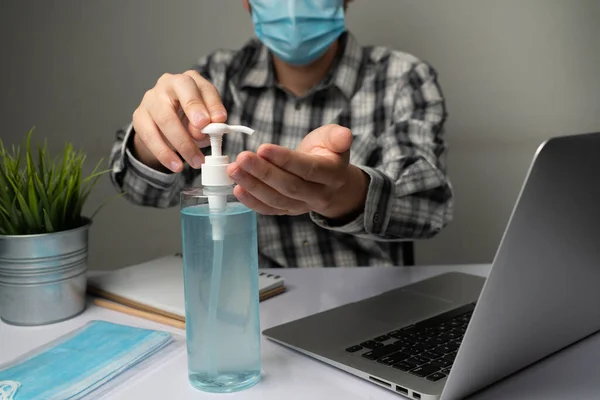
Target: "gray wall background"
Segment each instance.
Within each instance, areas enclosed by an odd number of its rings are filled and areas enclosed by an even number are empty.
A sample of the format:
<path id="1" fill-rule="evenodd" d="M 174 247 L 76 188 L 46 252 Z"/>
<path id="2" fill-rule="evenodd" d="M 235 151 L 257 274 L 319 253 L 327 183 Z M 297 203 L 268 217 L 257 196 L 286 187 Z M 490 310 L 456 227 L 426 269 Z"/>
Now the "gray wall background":
<path id="1" fill-rule="evenodd" d="M 549 136 L 600 130 L 600 2 L 593 0 L 356 0 L 349 9 L 348 26 L 363 44 L 380 44 L 410 52 L 431 63 L 438 70 L 451 114 L 446 128 L 450 145 L 449 170 L 457 193 L 455 221 L 437 238 L 417 243 L 418 264 L 491 262 L 536 147 Z M 36 0 L 2 0 L 0 7 L 0 35 L 3 44 L 0 59 L 0 137 L 9 144 L 19 142 L 30 127 L 36 125 L 36 138 L 48 137 L 51 151 L 60 149 L 66 139 L 88 152 L 91 165 L 109 153 L 116 129 L 128 122 L 142 95 L 163 72 L 181 72 L 193 64 L 197 57 L 218 48 L 239 48 L 252 33 L 251 20 L 238 0 Z M 176 251 L 180 248 L 179 209 L 157 210 L 135 207 L 120 199 L 111 202 L 96 218 L 91 233 L 90 267 L 111 269 Z M 101 181 L 85 210 L 89 212 L 115 193 L 107 177 Z"/>

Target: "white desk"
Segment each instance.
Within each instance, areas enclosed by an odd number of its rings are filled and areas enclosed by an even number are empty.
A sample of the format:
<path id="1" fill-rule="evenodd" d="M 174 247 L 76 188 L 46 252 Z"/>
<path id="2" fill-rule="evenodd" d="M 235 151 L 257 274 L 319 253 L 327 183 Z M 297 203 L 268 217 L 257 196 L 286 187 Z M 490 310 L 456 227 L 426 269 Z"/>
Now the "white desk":
<path id="1" fill-rule="evenodd" d="M 237 399 L 343 399 L 347 400 L 390 399 L 398 400 L 402 397 L 341 371 L 263 339 L 262 346 L 263 381 L 253 388 L 236 394 L 223 396 L 207 394 L 194 389 L 188 384 L 186 357 L 184 352 L 126 384 L 112 397 L 116 400 L 137 399 L 221 399 L 225 397 Z M 288 292 L 260 303 L 262 329 L 367 297 L 448 271 L 455 270 L 486 276 L 489 270 L 489 265 L 401 268 L 354 268 L 277 270 L 286 280 Z M 600 354 L 600 335 L 595 335 L 512 377 L 497 384 L 474 398 L 479 399 L 600 399 L 600 380 L 597 376 L 597 361 Z M 84 314 L 65 322 L 42 327 L 22 328 L 0 323 L 0 363 L 5 362 L 93 319 L 101 319 L 143 327 L 166 330 L 183 334 L 183 331 L 96 307 L 92 305 Z"/>

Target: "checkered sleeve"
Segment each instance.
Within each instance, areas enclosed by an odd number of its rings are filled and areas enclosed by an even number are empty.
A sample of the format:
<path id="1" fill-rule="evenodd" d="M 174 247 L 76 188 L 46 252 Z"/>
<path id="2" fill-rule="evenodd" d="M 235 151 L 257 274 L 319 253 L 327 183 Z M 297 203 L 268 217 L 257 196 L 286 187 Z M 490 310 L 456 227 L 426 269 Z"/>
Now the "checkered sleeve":
<path id="1" fill-rule="evenodd" d="M 132 145 L 135 132 L 131 122 L 128 126 L 118 131 L 110 154 L 111 180 L 118 191 L 122 193 L 128 201 L 138 205 L 160 208 L 167 208 L 177 205 L 179 201 L 179 194 L 182 188 L 193 181 L 200 171 L 192 168 L 185 162 L 183 172 L 178 173 L 164 172 L 156 170 L 147 166 L 135 158 Z M 223 61 L 223 55 L 214 54 L 200 59 L 194 67 L 205 79 L 211 80 L 211 61 L 219 57 L 219 61 Z"/>
<path id="2" fill-rule="evenodd" d="M 446 146 L 443 130 L 446 114 L 445 102 L 434 70 L 427 64 L 419 62 L 403 74 L 395 89 L 392 125 L 377 137 L 378 149 L 381 154 L 379 163 L 373 167 L 360 166 L 370 177 L 366 203 L 362 214 L 354 220 L 342 226 L 335 226 L 318 214 L 311 213 L 312 220 L 322 227 L 376 240 L 391 241 L 420 239 L 432 237 L 448 224 L 452 217 L 453 207 L 453 190 L 446 173 Z"/>
<path id="3" fill-rule="evenodd" d="M 116 188 L 123 194 L 128 201 L 138 205 L 165 208 L 178 204 L 178 195 L 186 181 L 190 180 L 195 172 L 186 164 L 183 171 L 179 173 L 162 172 L 149 167 L 134 157 L 131 146 L 133 131 L 132 123 L 129 126 L 117 132 L 117 138 L 113 145 L 110 157 L 111 179 Z"/>

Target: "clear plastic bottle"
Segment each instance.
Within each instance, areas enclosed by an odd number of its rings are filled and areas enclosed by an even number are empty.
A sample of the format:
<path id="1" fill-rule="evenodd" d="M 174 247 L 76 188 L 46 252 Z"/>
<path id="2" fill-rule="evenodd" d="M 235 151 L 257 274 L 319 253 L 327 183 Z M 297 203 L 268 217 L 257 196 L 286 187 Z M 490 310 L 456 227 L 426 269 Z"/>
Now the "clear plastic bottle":
<path id="1" fill-rule="evenodd" d="M 233 392 L 254 386 L 261 378 L 257 240 L 256 214 L 236 200 L 234 196 L 228 196 L 226 210 L 216 213 L 209 208 L 208 195 L 203 187 L 182 191 L 181 207 L 186 318 L 186 331 L 189 380 L 194 387 L 207 392 Z M 211 219 L 220 219 L 221 231 L 215 237 Z"/>
<path id="2" fill-rule="evenodd" d="M 181 213 L 186 319 L 186 335 L 188 359 L 188 376 L 192 385 L 202 391 L 219 393 L 234 392 L 248 388 L 259 382 L 261 377 L 257 228 L 256 214 L 237 200 L 233 194 L 233 183 L 227 177 L 225 170 L 229 160 L 221 154 L 221 139 L 223 133 L 240 132 L 251 134 L 253 130 L 243 127 L 230 127 L 224 124 L 210 124 L 204 131 L 211 136 L 212 154 L 207 157 L 202 169 L 202 187 L 183 190 L 181 194 Z"/>

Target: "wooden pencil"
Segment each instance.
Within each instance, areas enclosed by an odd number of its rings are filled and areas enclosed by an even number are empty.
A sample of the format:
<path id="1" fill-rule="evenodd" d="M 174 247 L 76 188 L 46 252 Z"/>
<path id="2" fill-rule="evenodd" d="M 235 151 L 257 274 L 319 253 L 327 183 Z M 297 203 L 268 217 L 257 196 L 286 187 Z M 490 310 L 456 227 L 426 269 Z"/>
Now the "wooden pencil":
<path id="1" fill-rule="evenodd" d="M 160 315 L 140 310 L 100 298 L 94 298 L 93 303 L 100 307 L 123 313 L 170 326 L 180 329 L 185 329 L 185 322 L 180 321 L 175 319 Z"/>
<path id="2" fill-rule="evenodd" d="M 170 316 L 165 312 L 118 296 L 114 296 L 108 293 L 101 291 L 88 289 L 89 293 L 94 296 L 93 303 L 100 307 L 156 322 L 181 329 L 185 329 L 185 319 L 181 320 L 181 317 L 175 318 Z M 260 302 L 284 292 L 286 288 L 282 286 L 260 294 Z M 171 315 L 176 315 L 168 313 Z"/>

